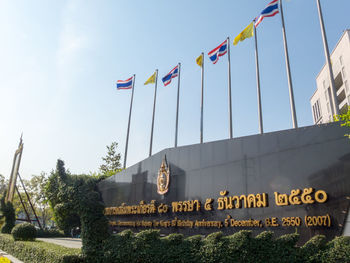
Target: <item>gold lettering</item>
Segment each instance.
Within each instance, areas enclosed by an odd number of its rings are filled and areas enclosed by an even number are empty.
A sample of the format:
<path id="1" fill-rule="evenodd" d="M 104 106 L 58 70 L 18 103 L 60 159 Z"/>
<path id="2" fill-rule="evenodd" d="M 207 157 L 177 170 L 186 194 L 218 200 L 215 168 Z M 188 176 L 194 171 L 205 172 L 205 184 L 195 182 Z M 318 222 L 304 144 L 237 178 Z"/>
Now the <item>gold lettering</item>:
<path id="1" fill-rule="evenodd" d="M 322 190 L 318 190 L 315 194 L 315 199 L 318 203 L 322 203 L 326 202 L 328 197 L 326 192 Z M 321 198 L 320 196 L 321 194 Z"/>
<path id="2" fill-rule="evenodd" d="M 241 195 L 239 198 L 241 201 L 243 199 L 244 200 L 243 205 L 244 203 L 244 208 L 247 208 L 247 197 L 245 195 Z"/>
<path id="3" fill-rule="evenodd" d="M 249 194 L 247 197 L 247 202 L 248 208 L 252 208 L 251 207 L 255 208 L 256 206 L 256 198 L 254 194 Z"/>
<path id="4" fill-rule="evenodd" d="M 314 190 L 313 188 L 305 188 L 303 191 L 302 195 L 301 196 L 301 201 L 305 204 L 310 204 L 314 203 L 314 201 L 310 195 L 311 195 Z"/>
<path id="5" fill-rule="evenodd" d="M 275 198 L 275 202 L 277 206 L 284 206 L 289 205 L 288 200 L 288 195 L 286 194 L 279 194 L 278 192 L 274 192 Z"/>
<path id="6" fill-rule="evenodd" d="M 215 199 L 209 198 L 208 199 L 207 198 L 204 206 L 204 209 L 207 211 L 211 211 L 212 209 L 212 204 L 214 200 Z"/>
<path id="7" fill-rule="evenodd" d="M 292 190 L 290 195 L 289 197 L 289 201 L 291 205 L 297 205 L 301 204 L 300 197 L 297 196 L 301 193 L 301 190 L 299 189 L 295 189 L 297 190 Z"/>
<path id="8" fill-rule="evenodd" d="M 263 194 L 257 193 L 259 194 L 256 194 L 257 203 L 257 207 L 267 207 L 268 203 L 267 202 L 267 194 L 265 193 L 261 193 Z"/>

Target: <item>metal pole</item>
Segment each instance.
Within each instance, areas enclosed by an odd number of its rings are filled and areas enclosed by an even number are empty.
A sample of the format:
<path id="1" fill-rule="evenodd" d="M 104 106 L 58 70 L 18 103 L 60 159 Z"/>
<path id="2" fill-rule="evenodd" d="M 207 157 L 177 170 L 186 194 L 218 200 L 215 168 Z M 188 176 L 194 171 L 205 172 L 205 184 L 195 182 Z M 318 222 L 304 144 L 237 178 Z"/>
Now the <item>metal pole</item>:
<path id="1" fill-rule="evenodd" d="M 149 156 L 153 155 L 152 154 L 153 135 L 154 125 L 155 110 L 156 104 L 157 85 L 158 73 L 158 69 L 156 69 L 155 87 L 154 94 L 154 99 L 153 112 L 152 119 L 151 134 L 150 143 Z"/>
<path id="2" fill-rule="evenodd" d="M 280 0 L 280 9 L 282 26 L 283 38 L 284 43 L 285 59 L 287 75 L 288 79 L 289 93 L 291 110 L 293 126 L 293 128 L 297 128 L 298 127 L 296 113 L 294 99 L 293 89 L 291 75 L 289 59 L 288 48 L 287 44 L 285 28 L 283 12 L 282 4 L 282 0 Z"/>
<path id="3" fill-rule="evenodd" d="M 23 189 L 24 190 L 27 197 L 29 203 L 31 207 L 35 217 L 37 221 L 40 228 L 41 230 L 42 228 L 41 224 L 40 222 L 35 211 L 34 206 L 33 206 L 30 198 L 27 192 L 24 184 L 19 173 L 18 174 L 18 178 L 19 178 L 22 185 Z"/>
<path id="4" fill-rule="evenodd" d="M 177 102 L 176 119 L 175 136 L 175 147 L 177 147 L 178 130 L 178 119 L 179 105 L 179 101 L 180 85 L 180 71 L 181 63 L 178 63 L 178 85 L 177 98 Z"/>
<path id="5" fill-rule="evenodd" d="M 204 93 L 204 54 L 202 51 L 201 55 L 202 57 L 201 74 L 201 106 L 200 104 L 201 110 L 200 128 L 200 142 L 202 145 L 203 141 L 203 111 Z"/>
<path id="6" fill-rule="evenodd" d="M 229 111 L 229 135 L 231 140 L 233 137 L 232 120 L 232 107 L 231 90 L 231 74 L 230 57 L 230 41 L 228 36 L 227 40 L 228 56 L 228 93 Z"/>
<path id="7" fill-rule="evenodd" d="M 337 115 L 339 115 L 339 111 L 335 86 L 334 77 L 329 51 L 327 38 L 324 26 L 323 16 L 321 7 L 320 2 L 321 1 L 317 0 L 317 2 L 319 17 L 323 42 L 324 47 L 324 51 L 327 63 L 329 74 L 331 91 L 332 95 L 333 107 L 334 107 L 333 112 Z"/>
<path id="8" fill-rule="evenodd" d="M 258 107 L 259 126 L 260 135 L 261 134 L 263 134 L 263 127 L 262 112 L 261 99 L 260 82 L 259 63 L 258 58 L 258 54 L 257 37 L 256 28 L 254 24 L 253 27 L 254 27 L 255 45 L 255 53 L 256 67 L 256 71 L 257 89 Z M 254 23 L 255 25 L 255 20 L 254 19 Z"/>
<path id="9" fill-rule="evenodd" d="M 27 217 L 27 221 L 30 223 L 32 223 L 28 212 L 25 206 L 22 198 L 17 186 L 15 188 L 16 190 L 21 203 Z"/>
<path id="10" fill-rule="evenodd" d="M 127 133 L 125 149 L 124 161 L 124 165 L 123 167 L 125 170 L 126 166 L 127 156 L 128 147 L 129 133 L 130 129 L 130 125 L 132 109 L 133 100 L 134 90 L 135 79 L 135 75 L 134 73 L 133 77 L 132 92 L 130 104 L 130 108 L 129 115 L 128 124 Z"/>

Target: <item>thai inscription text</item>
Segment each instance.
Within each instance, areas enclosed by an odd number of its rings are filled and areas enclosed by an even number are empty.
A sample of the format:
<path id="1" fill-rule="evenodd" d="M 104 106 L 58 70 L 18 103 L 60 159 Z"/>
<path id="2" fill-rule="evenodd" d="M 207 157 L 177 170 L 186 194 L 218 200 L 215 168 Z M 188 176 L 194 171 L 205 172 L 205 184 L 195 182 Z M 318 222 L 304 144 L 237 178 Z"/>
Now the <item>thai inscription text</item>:
<path id="1" fill-rule="evenodd" d="M 244 208 L 254 208 L 267 207 L 268 205 L 268 196 L 266 193 L 262 193 L 245 195 L 241 195 L 227 196 L 229 192 L 225 190 L 220 192 L 221 198 L 220 196 L 217 200 L 218 205 L 217 208 L 219 210 L 233 209 Z"/>

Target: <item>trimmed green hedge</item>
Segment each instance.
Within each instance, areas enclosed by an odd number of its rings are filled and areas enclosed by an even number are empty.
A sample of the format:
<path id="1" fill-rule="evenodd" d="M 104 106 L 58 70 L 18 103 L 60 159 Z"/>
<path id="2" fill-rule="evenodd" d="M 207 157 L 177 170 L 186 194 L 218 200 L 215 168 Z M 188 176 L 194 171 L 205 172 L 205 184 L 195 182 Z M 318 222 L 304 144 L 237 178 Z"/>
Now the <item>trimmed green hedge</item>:
<path id="1" fill-rule="evenodd" d="M 0 249 L 5 251 L 10 254 L 22 261 L 28 263 L 79 263 L 84 262 L 79 249 L 68 248 L 53 244 L 39 241 L 29 242 L 31 241 L 14 241 L 11 235 L 5 234 L 0 234 Z"/>
<path id="2" fill-rule="evenodd" d="M 12 229 L 11 233 L 15 241 L 21 240 L 22 241 L 34 241 L 36 237 L 36 230 L 35 226 L 29 223 L 22 223 L 17 225 Z"/>
<path id="3" fill-rule="evenodd" d="M 350 237 L 338 237 L 327 243 L 325 236 L 315 236 L 301 247 L 295 246 L 299 238 L 298 234 L 288 234 L 274 239 L 272 232 L 263 232 L 255 237 L 251 237 L 251 231 L 241 231 L 229 236 L 225 236 L 220 232 L 211 234 L 204 238 L 200 236 L 185 237 L 180 234 L 172 234 L 161 238 L 158 230 L 147 230 L 134 234 L 131 230 L 126 230 L 106 240 L 101 244 L 103 248 L 102 252 L 103 256 L 94 259 L 88 258 L 84 260 L 79 249 L 72 249 L 53 244 L 38 241 L 32 242 L 16 241 L 9 235 L 0 233 L 0 249 L 12 255 L 25 262 L 36 263 L 56 263 L 60 262 L 73 263 L 91 262 L 116 263 L 120 262 L 131 263 L 161 263 L 223 263 L 227 262 L 244 263 L 315 263 L 350 263 Z"/>
<path id="4" fill-rule="evenodd" d="M 63 231 L 60 231 L 55 229 L 47 230 L 43 230 L 39 229 L 38 228 L 36 237 L 39 238 L 43 238 L 60 237 L 71 237 L 67 235 L 65 235 Z"/>
<path id="5" fill-rule="evenodd" d="M 119 262 L 166 263 L 196 262 L 211 263 L 233 262 L 238 263 L 298 263 L 302 262 L 311 263 L 321 263 L 350 262 L 350 237 L 338 237 L 327 243 L 324 236 L 316 236 L 309 240 L 304 246 L 300 247 L 296 246 L 299 236 L 298 234 L 288 234 L 274 239 L 272 232 L 263 232 L 255 237 L 251 237 L 251 231 L 243 230 L 229 236 L 224 236 L 221 232 L 213 233 L 204 238 L 200 236 L 194 236 L 185 238 L 180 234 L 171 234 L 166 237 L 160 237 L 159 230 L 147 230 L 135 234 L 128 229 L 110 238 L 104 242 L 104 259 L 96 259 L 96 262 L 104 262 L 108 263 Z"/>

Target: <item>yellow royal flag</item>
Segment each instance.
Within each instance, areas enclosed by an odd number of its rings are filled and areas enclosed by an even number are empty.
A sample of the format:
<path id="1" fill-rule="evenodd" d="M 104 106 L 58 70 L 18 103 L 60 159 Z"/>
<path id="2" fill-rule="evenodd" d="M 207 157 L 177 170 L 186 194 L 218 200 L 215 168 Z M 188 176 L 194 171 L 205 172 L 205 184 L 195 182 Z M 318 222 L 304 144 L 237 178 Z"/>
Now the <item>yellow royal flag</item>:
<path id="1" fill-rule="evenodd" d="M 152 83 L 155 83 L 156 76 L 156 72 L 154 72 L 154 73 L 151 77 L 150 76 L 144 84 L 145 85 Z"/>
<path id="2" fill-rule="evenodd" d="M 196 62 L 201 68 L 203 64 L 203 54 L 202 54 L 197 58 L 196 57 Z"/>
<path id="3" fill-rule="evenodd" d="M 253 36 L 254 34 L 254 22 L 252 22 L 234 39 L 233 45 L 238 45 L 236 44 L 240 41 L 246 40 L 244 39 L 249 38 Z"/>

